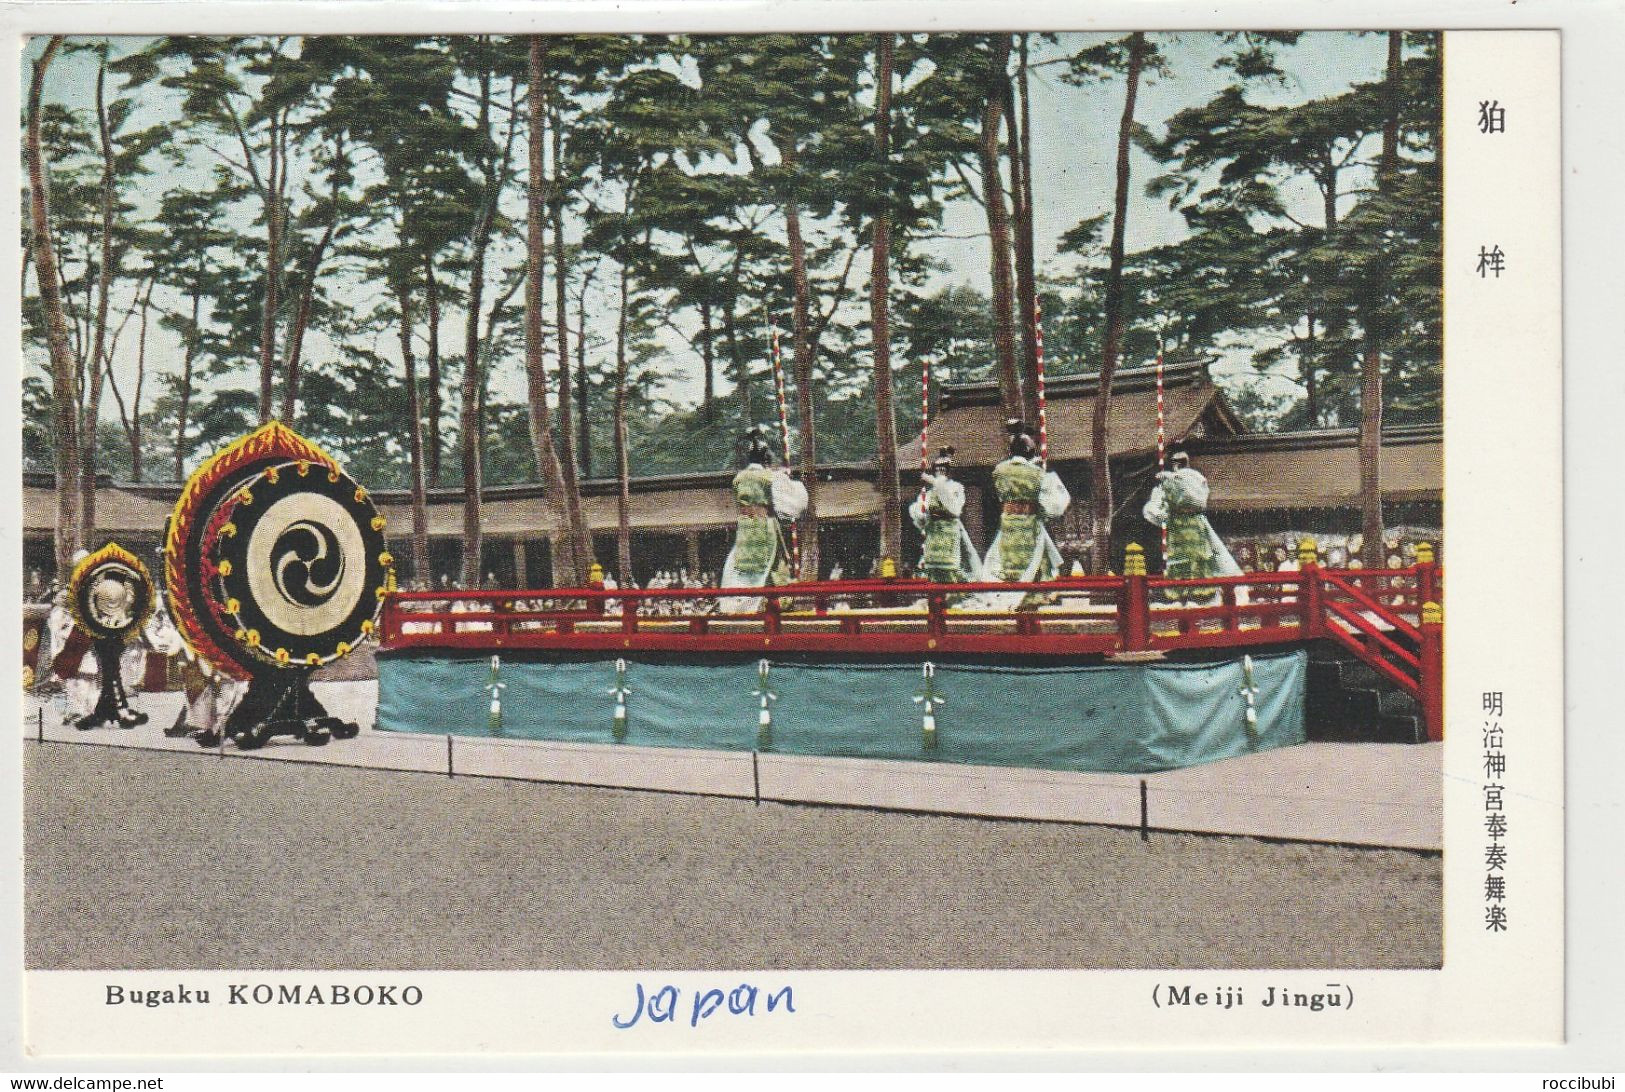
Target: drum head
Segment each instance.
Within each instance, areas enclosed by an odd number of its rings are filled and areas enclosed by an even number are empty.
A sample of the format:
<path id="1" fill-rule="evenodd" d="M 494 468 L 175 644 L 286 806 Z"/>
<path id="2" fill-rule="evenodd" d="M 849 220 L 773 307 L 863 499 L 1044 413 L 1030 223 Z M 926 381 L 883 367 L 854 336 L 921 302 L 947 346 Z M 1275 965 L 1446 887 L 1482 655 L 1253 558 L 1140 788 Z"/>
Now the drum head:
<path id="1" fill-rule="evenodd" d="M 138 558 L 115 543 L 110 543 L 101 549 L 83 558 L 73 570 L 68 583 L 68 603 L 75 622 L 95 639 L 125 638 L 137 632 L 153 611 L 155 589 L 151 576 Z"/>
<path id="2" fill-rule="evenodd" d="M 292 463 L 268 468 L 241 487 L 229 522 L 216 537 L 214 559 L 220 582 L 220 600 L 234 624 L 233 636 L 240 646 L 259 661 L 282 666 L 329 661 L 367 637 L 380 608 L 389 557 L 379 515 L 369 496 L 348 475 L 307 467 L 304 474 Z"/>
<path id="3" fill-rule="evenodd" d="M 223 672 L 241 680 L 269 668 L 306 669 L 338 659 L 372 632 L 390 581 L 391 560 L 384 538 L 385 522 L 365 490 L 340 470 L 330 456 L 280 423 L 272 422 L 222 449 L 195 472 L 182 493 L 170 522 L 165 547 L 165 573 L 172 618 L 191 649 Z"/>

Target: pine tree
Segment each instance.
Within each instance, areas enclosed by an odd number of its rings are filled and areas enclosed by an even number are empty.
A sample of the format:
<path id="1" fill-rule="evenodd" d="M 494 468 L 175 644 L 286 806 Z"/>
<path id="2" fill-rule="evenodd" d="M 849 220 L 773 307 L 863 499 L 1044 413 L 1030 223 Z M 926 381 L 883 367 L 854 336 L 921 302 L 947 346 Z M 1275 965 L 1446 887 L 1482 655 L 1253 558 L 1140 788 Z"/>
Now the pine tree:
<path id="1" fill-rule="evenodd" d="M 55 543 L 57 572 L 62 579 L 68 573 L 72 556 L 83 543 L 79 503 L 74 489 L 80 474 L 76 369 L 67 335 L 67 325 L 61 299 L 50 209 L 49 178 L 44 161 L 41 130 L 42 97 L 45 77 L 64 37 L 52 36 L 32 65 L 28 99 L 26 148 L 29 174 L 31 235 L 34 261 L 44 311 L 46 334 L 52 368 L 52 394 L 57 456 L 55 465 L 58 508 Z"/>

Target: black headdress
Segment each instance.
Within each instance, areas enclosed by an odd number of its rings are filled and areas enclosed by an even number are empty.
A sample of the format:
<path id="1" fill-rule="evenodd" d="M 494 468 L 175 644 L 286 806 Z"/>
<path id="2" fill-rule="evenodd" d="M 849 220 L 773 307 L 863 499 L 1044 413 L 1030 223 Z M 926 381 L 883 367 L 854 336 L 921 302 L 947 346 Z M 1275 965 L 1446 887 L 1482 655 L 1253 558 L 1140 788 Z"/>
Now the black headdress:
<path id="1" fill-rule="evenodd" d="M 950 470 L 953 466 L 953 458 L 955 451 L 954 446 L 944 446 L 939 449 L 939 453 L 933 461 L 933 467 L 939 471 Z"/>
<path id="2" fill-rule="evenodd" d="M 774 463 L 772 447 L 768 441 L 768 431 L 766 426 L 754 425 L 744 433 L 741 441 L 742 461 L 745 465 L 756 463 L 764 466 L 770 466 Z"/>
<path id="3" fill-rule="evenodd" d="M 1020 419 L 1011 418 L 1006 421 L 1006 428 L 1009 435 L 1009 450 L 1012 457 L 1034 458 L 1037 450 L 1031 429 Z"/>

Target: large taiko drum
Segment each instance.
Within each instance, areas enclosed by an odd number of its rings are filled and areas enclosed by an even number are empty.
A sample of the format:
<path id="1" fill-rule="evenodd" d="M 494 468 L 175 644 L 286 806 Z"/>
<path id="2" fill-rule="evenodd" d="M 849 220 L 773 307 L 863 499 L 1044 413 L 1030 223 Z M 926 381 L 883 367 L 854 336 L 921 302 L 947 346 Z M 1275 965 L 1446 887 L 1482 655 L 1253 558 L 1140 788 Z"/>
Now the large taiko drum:
<path id="1" fill-rule="evenodd" d="M 143 563 L 134 555 L 115 543 L 110 543 L 80 560 L 70 575 L 67 587 L 68 608 L 76 624 L 96 641 L 111 640 L 126 641 L 138 633 L 152 613 L 155 600 L 154 582 Z"/>
<path id="2" fill-rule="evenodd" d="M 140 559 L 116 543 L 109 543 L 78 561 L 68 578 L 65 599 L 76 628 L 58 659 L 58 674 L 76 669 L 86 650 L 95 652 L 100 678 L 100 695 L 93 710 L 73 723 L 82 730 L 105 726 L 130 728 L 146 722 L 147 715 L 131 708 L 120 675 L 120 660 L 126 644 L 137 637 L 154 609 L 156 595 L 153 580 Z"/>
<path id="3" fill-rule="evenodd" d="M 272 734 L 298 734 L 311 744 L 355 734 L 355 726 L 327 716 L 308 690 L 308 673 L 343 656 L 371 634 L 392 580 L 392 562 L 384 536 L 385 521 L 365 489 L 348 476 L 326 452 L 275 421 L 227 447 L 203 464 L 187 483 L 169 523 L 165 550 L 165 575 L 175 624 L 192 647 L 226 675 L 250 681 L 249 692 L 227 729 L 240 746 L 259 746 Z"/>

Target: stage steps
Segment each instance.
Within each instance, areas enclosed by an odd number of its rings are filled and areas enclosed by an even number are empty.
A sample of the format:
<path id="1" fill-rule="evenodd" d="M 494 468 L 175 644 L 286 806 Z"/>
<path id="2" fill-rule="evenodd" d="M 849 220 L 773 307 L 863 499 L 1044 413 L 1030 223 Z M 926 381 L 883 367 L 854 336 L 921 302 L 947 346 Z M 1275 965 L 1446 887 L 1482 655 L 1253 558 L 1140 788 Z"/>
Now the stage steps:
<path id="1" fill-rule="evenodd" d="M 1415 743 L 1426 741 L 1425 717 L 1420 703 L 1374 671 L 1345 648 L 1328 641 L 1317 641 L 1310 646 L 1307 681 L 1305 728 L 1310 741 L 1345 742 Z"/>

